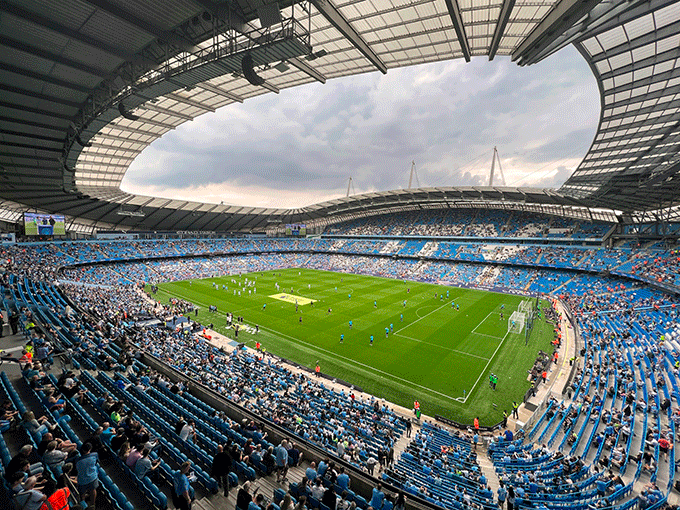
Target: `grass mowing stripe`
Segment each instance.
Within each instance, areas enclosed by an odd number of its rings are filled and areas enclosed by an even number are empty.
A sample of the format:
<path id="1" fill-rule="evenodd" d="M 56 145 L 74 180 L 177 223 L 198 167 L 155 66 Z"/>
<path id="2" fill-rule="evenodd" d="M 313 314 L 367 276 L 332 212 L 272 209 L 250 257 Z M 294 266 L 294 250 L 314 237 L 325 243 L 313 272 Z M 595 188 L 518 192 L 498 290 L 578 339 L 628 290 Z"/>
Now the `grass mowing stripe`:
<path id="1" fill-rule="evenodd" d="M 464 355 L 481 359 L 485 361 L 489 361 L 489 358 L 482 357 L 477 355 L 440 345 L 435 344 L 421 340 L 412 338 L 398 333 L 394 333 L 394 336 L 399 336 L 399 337 L 408 339 L 412 341 L 426 344 L 434 346 L 439 348 L 444 349 Z"/>

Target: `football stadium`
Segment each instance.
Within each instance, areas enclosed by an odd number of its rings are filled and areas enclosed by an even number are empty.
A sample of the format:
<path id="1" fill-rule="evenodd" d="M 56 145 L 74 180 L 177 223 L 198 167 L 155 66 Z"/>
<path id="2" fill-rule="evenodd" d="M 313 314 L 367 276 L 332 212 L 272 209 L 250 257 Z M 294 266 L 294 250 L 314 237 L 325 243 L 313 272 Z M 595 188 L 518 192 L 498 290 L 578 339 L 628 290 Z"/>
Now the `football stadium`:
<path id="1" fill-rule="evenodd" d="M 311 510 L 676 509 L 680 503 L 680 2 L 667 0 L 9 0 L 0 2 L 0 509 L 161 509 Z M 201 173 L 195 158 L 173 163 L 158 157 L 158 143 L 177 144 L 176 132 L 210 137 L 200 120 L 290 90 L 303 102 L 307 89 L 451 61 L 472 67 L 481 59 L 510 63 L 514 72 L 536 70 L 545 60 L 576 54 L 595 82 L 601 111 L 586 151 L 555 187 L 506 186 L 501 159 L 494 147 L 487 185 L 462 179 L 441 186 L 421 186 L 414 161 L 407 188 L 392 189 L 379 170 L 383 142 L 399 152 L 398 130 L 380 124 L 381 137 L 360 148 L 376 167 L 357 162 L 357 175 L 375 175 L 377 184 L 354 193 L 353 177 L 334 196 L 319 194 L 314 178 L 328 172 L 328 161 L 310 157 L 292 195 L 319 197 L 306 206 L 264 207 L 257 196 L 250 205 L 180 197 L 167 182 L 172 199 L 123 190 L 127 172 L 142 160 L 173 166 L 193 161 L 181 174 L 185 181 Z M 254 181 L 274 195 L 289 191 L 284 161 L 269 173 L 251 175 L 240 167 L 242 191 L 247 198 Z M 259 163 L 283 157 L 271 141 L 243 142 L 242 153 Z M 437 72 L 396 89 L 371 93 L 377 102 L 387 93 L 410 95 Z M 571 134 L 551 145 L 550 161 L 567 160 Z M 362 116 L 339 101 L 328 101 L 332 116 L 346 115 L 354 123 Z M 526 111 L 537 123 L 520 131 L 538 131 L 542 112 Z M 260 130 L 287 130 L 269 118 Z M 320 148 L 332 142 L 309 135 Z"/>

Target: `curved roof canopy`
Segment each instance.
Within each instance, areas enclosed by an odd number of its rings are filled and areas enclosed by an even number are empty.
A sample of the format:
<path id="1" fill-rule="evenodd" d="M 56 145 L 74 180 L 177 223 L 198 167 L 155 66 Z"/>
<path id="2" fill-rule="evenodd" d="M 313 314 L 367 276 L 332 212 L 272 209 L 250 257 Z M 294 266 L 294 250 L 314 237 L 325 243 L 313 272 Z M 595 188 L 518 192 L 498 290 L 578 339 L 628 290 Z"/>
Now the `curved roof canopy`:
<path id="1" fill-rule="evenodd" d="M 680 2 L 616 0 L 317 0 L 268 2 L 244 0 L 0 0 L 0 199 L 5 209 L 34 208 L 67 215 L 83 224 L 123 228 L 201 230 L 262 230 L 268 223 L 311 220 L 339 212 L 334 201 L 300 209 L 282 210 L 207 204 L 134 195 L 120 191 L 120 182 L 134 158 L 158 137 L 197 116 L 237 101 L 309 82 L 427 62 L 482 56 L 510 55 L 519 65 L 532 65 L 568 44 L 575 44 L 594 71 L 602 96 L 601 120 L 595 140 L 583 162 L 560 191 L 504 189 L 501 200 L 610 208 L 630 212 L 664 208 L 678 204 L 680 121 Z M 494 200 L 499 189 L 446 188 L 461 200 Z M 365 209 L 368 194 L 340 202 Z M 389 192 L 391 203 L 404 201 L 400 192 Z M 254 79 L 243 59 L 246 54 L 252 60 Z M 433 197 L 432 190 L 423 190 L 422 196 Z M 411 201 L 419 194 L 407 190 Z"/>

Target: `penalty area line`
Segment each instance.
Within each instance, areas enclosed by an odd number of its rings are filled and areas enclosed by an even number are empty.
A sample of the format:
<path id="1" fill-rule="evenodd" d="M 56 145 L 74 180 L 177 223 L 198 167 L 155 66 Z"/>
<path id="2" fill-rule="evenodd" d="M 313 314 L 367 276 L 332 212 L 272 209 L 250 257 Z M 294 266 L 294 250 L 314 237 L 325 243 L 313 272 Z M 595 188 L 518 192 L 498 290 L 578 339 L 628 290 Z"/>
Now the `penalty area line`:
<path id="1" fill-rule="evenodd" d="M 463 400 L 463 403 L 465 403 L 474 390 L 484 374 L 485 374 L 488 367 L 491 362 L 494 358 L 498 351 L 505 341 L 508 336 L 510 332 L 508 331 L 503 338 L 499 344 L 484 368 L 481 372 L 477 380 Z"/>

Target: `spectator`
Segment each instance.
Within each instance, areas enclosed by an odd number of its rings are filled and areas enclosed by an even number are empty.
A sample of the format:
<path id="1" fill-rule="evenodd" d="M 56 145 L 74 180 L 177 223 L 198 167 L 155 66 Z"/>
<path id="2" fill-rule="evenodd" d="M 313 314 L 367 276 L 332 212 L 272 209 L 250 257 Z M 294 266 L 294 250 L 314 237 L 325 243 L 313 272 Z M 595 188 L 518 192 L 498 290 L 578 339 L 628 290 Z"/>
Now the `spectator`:
<path id="1" fill-rule="evenodd" d="M 179 435 L 181 440 L 185 441 L 194 442 L 195 444 L 197 435 L 195 429 L 195 420 L 189 420 L 189 422 L 183 425 Z"/>
<path id="2" fill-rule="evenodd" d="M 284 438 L 276 449 L 275 455 L 276 465 L 276 482 L 281 483 L 286 480 L 286 476 L 288 471 L 289 453 L 287 448 L 288 442 Z"/>
<path id="3" fill-rule="evenodd" d="M 320 477 L 316 477 L 315 481 L 311 488 L 311 496 L 317 500 L 321 500 L 323 496 L 326 491 L 325 487 L 323 487 Z"/>
<path id="4" fill-rule="evenodd" d="M 150 478 L 154 478 L 156 471 L 161 462 L 161 459 L 157 459 L 152 461 L 149 457 L 150 453 L 150 449 L 145 447 L 141 452 L 141 456 L 136 462 L 134 466 L 134 471 L 137 476 L 141 478 L 148 475 Z"/>
<path id="5" fill-rule="evenodd" d="M 228 497 L 229 484 L 228 475 L 230 471 L 232 463 L 232 459 L 229 451 L 225 449 L 223 445 L 218 445 L 217 452 L 213 458 L 211 470 L 211 476 L 218 482 L 218 486 L 224 488 L 224 493 L 225 497 Z"/>
<path id="6" fill-rule="evenodd" d="M 178 510 L 190 510 L 192 499 L 192 492 L 188 476 L 191 465 L 191 461 L 184 461 L 180 467 L 180 470 L 173 475 L 173 488 L 172 497 L 173 503 Z"/>
<path id="7" fill-rule="evenodd" d="M 281 510 L 293 510 L 294 505 L 293 504 L 292 499 L 289 493 L 286 493 L 283 498 L 279 506 Z"/>
<path id="8" fill-rule="evenodd" d="M 405 501 L 406 499 L 403 491 L 399 491 L 394 507 L 394 510 L 405 510 Z"/>
<path id="9" fill-rule="evenodd" d="M 35 476 L 30 476 L 24 483 L 21 491 L 14 495 L 14 500 L 16 507 L 21 510 L 39 510 L 44 502 L 48 499 L 43 493 L 36 489 L 37 479 Z"/>
<path id="10" fill-rule="evenodd" d="M 372 495 L 369 505 L 375 509 L 379 509 L 382 507 L 385 496 L 384 492 L 382 490 L 382 486 L 379 481 L 377 485 L 372 491 Z"/>
<path id="11" fill-rule="evenodd" d="M 48 467 L 54 470 L 56 468 L 60 468 L 64 465 L 65 461 L 68 457 L 67 453 L 57 448 L 58 444 L 56 441 L 51 441 L 47 447 L 45 454 L 43 456 L 43 461 L 46 465 Z"/>
<path id="12" fill-rule="evenodd" d="M 97 495 L 97 489 L 99 485 L 98 470 L 99 466 L 98 461 L 98 454 L 91 451 L 91 444 L 85 443 L 81 448 L 81 457 L 76 461 L 75 465 L 78 475 L 78 487 L 81 495 L 85 500 L 87 495 L 89 495 L 89 505 L 95 508 Z"/>
<path id="13" fill-rule="evenodd" d="M 324 493 L 321 499 L 321 503 L 327 506 L 331 510 L 336 510 L 336 507 L 338 500 L 334 487 L 330 486 Z"/>
<path id="14" fill-rule="evenodd" d="M 337 478 L 336 482 L 339 487 L 344 491 L 350 489 L 350 479 L 349 477 L 345 472 L 344 466 L 340 468 L 340 473 Z"/>
<path id="15" fill-rule="evenodd" d="M 25 471 L 30 476 L 40 475 L 43 471 L 43 465 L 39 462 L 31 463 L 31 455 L 33 451 L 33 447 L 30 445 L 23 445 L 18 454 L 11 459 L 6 468 L 6 475 L 9 479 L 13 473 L 20 471 Z"/>
<path id="16" fill-rule="evenodd" d="M 42 416 L 37 419 L 32 411 L 27 411 L 23 416 L 23 422 L 26 427 L 30 432 L 34 434 L 38 434 L 42 437 L 43 434 L 47 432 L 52 432 L 57 426 L 50 424 L 46 416 Z"/>
<path id="17" fill-rule="evenodd" d="M 305 480 L 306 485 L 307 485 L 311 486 L 314 481 L 317 477 L 316 464 L 313 460 L 307 470 L 306 468 L 305 475 L 306 479 Z"/>
<path id="18" fill-rule="evenodd" d="M 142 446 L 137 446 L 130 451 L 125 461 L 126 465 L 131 468 L 134 468 L 138 460 L 142 458 Z"/>
<path id="19" fill-rule="evenodd" d="M 250 494 L 250 482 L 246 480 L 239 490 L 237 494 L 236 508 L 239 510 L 248 510 L 248 508 L 253 499 L 254 494 L 257 494 L 259 488 L 255 489 L 253 494 Z"/>

